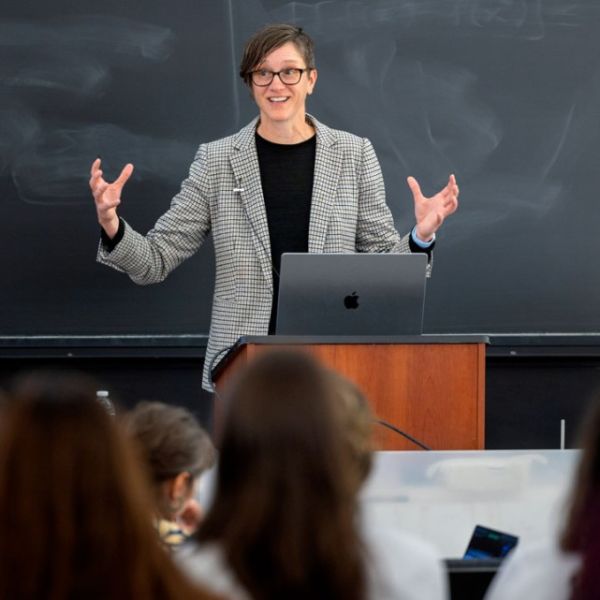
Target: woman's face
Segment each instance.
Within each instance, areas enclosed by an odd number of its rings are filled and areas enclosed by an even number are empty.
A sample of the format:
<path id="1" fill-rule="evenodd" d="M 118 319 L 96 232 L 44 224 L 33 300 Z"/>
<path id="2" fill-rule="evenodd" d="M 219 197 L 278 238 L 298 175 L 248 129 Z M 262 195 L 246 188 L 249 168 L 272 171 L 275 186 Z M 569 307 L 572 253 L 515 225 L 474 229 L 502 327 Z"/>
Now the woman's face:
<path id="1" fill-rule="evenodd" d="M 306 98 L 313 90 L 317 77 L 317 71 L 313 70 L 303 72 L 298 83 L 294 85 L 284 84 L 278 76 L 274 76 L 272 82 L 266 86 L 258 86 L 252 83 L 252 93 L 260 111 L 261 122 L 268 125 L 273 124 L 289 123 L 291 125 L 300 125 L 304 123 Z M 302 55 L 293 42 L 289 42 L 274 50 L 257 66 L 255 70 L 263 69 L 275 72 L 288 68 L 294 68 L 305 69 L 307 66 Z"/>

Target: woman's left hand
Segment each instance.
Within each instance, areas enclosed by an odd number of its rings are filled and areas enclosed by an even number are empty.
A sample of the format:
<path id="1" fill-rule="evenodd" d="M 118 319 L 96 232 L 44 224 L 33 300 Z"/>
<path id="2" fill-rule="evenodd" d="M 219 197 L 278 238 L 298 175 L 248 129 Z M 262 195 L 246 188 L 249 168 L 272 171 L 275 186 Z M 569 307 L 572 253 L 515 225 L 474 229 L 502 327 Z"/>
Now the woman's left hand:
<path id="1" fill-rule="evenodd" d="M 452 173 L 449 178 L 447 185 L 439 192 L 433 196 L 428 198 L 423 195 L 420 187 L 417 181 L 414 177 L 408 177 L 407 182 L 413 194 L 415 207 L 416 227 L 416 234 L 419 239 L 426 242 L 431 240 L 434 234 L 440 227 L 446 218 L 457 210 L 459 190 L 455 177 Z"/>

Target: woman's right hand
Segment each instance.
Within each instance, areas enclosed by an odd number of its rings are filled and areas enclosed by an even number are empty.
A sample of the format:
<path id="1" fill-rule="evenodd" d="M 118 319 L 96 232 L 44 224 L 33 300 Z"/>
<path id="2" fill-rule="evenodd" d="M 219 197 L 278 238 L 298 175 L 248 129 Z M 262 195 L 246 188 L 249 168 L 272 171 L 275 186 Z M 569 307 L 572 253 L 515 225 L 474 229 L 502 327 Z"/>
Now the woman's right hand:
<path id="1" fill-rule="evenodd" d="M 116 234 L 119 227 L 119 218 L 117 214 L 117 207 L 120 203 L 122 188 L 132 174 L 134 168 L 132 164 L 126 164 L 118 178 L 113 183 L 108 183 L 103 177 L 103 173 L 101 169 L 101 159 L 97 158 L 93 163 L 91 169 L 91 175 L 89 183 L 95 202 L 98 220 L 99 223 L 111 240 Z"/>

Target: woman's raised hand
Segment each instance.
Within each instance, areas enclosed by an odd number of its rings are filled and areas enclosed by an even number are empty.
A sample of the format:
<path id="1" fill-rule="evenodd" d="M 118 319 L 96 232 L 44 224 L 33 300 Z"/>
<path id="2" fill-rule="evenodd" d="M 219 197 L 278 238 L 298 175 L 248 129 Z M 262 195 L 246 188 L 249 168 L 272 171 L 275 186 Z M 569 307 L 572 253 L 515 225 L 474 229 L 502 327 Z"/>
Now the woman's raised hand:
<path id="1" fill-rule="evenodd" d="M 117 214 L 117 208 L 121 200 L 121 194 L 123 187 L 132 174 L 134 168 L 132 164 L 125 165 L 118 178 L 112 183 L 107 182 L 103 177 L 103 173 L 101 169 L 101 159 L 97 158 L 93 163 L 91 169 L 91 175 L 89 183 L 94 199 L 97 213 L 98 221 L 108 236 L 112 239 L 117 233 L 119 226 L 119 218 Z"/>

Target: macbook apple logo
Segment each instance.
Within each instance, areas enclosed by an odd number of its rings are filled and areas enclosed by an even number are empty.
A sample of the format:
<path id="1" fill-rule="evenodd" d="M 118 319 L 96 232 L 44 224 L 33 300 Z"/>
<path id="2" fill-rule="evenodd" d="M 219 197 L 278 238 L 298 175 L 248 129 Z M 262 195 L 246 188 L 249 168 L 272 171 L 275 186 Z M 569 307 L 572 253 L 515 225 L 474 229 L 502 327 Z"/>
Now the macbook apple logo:
<path id="1" fill-rule="evenodd" d="M 344 299 L 344 305 L 346 309 L 357 309 L 359 306 L 359 301 L 358 303 L 359 297 L 354 290 L 351 295 L 347 295 Z"/>

